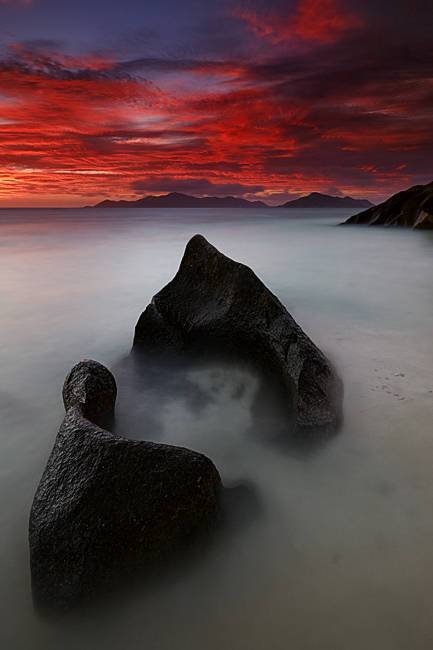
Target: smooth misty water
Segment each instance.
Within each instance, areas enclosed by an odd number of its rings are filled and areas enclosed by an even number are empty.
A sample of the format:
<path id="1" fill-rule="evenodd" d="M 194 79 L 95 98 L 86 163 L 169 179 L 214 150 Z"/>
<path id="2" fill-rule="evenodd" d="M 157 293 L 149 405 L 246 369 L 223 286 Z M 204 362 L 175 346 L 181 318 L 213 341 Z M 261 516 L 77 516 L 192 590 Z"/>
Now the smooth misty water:
<path id="1" fill-rule="evenodd" d="M 335 228 L 348 212 L 306 212 L 288 217 L 272 211 L 69 211 L 0 211 L 1 311 L 0 405 L 1 429 L 0 646 L 6 650 L 105 649 L 192 650 L 424 650 L 433 646 L 432 590 L 433 580 L 433 342 L 433 237 L 428 234 L 364 228 Z M 66 372 L 82 357 L 92 357 L 119 371 L 119 414 L 117 427 L 136 436 L 181 444 L 207 453 L 216 463 L 227 485 L 240 480 L 253 484 L 259 503 L 257 515 L 216 544 L 200 563 L 128 598 L 119 598 L 114 607 L 56 623 L 39 620 L 32 611 L 28 568 L 27 521 L 32 498 L 62 418 L 61 387 Z M 210 367 L 194 368 L 177 382 L 197 389 L 200 405 L 194 404 L 188 389 L 163 395 L 150 385 L 138 400 L 123 361 L 130 349 L 134 324 L 150 297 L 174 275 L 188 237 L 200 231 L 227 254 L 252 266 L 339 369 L 345 385 L 345 420 L 340 434 L 310 454 L 297 454 L 261 436 L 250 435 L 255 425 L 251 408 L 258 382 L 242 368 Z"/>

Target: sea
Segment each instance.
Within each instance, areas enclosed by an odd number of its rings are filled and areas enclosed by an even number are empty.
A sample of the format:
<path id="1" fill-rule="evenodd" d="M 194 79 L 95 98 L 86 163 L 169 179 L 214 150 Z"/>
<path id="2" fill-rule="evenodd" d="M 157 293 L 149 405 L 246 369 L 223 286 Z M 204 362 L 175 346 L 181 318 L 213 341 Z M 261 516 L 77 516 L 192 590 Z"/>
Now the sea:
<path id="1" fill-rule="evenodd" d="M 0 216 L 0 647 L 5 650 L 323 650 L 423 650 L 433 647 L 433 236 L 430 232 L 340 225 L 354 210 L 192 209 L 2 210 Z M 207 454 L 218 467 L 225 486 L 249 485 L 256 503 L 198 559 L 150 584 L 121 593 L 112 601 L 57 619 L 44 619 L 33 609 L 29 568 L 28 521 L 32 500 L 64 414 L 61 396 L 62 382 L 73 364 L 86 357 L 107 365 L 117 378 L 119 392 L 116 431 L 126 436 L 181 445 Z M 250 266 L 332 361 L 344 383 L 344 418 L 338 433 L 309 449 L 299 449 L 272 436 L 272 399 L 267 406 L 270 418 L 256 422 L 258 379 L 242 365 L 229 367 L 215 361 L 189 368 L 173 382 L 145 382 L 139 391 L 128 363 L 135 323 L 153 295 L 174 276 L 189 238 L 199 232 L 225 254 Z"/>

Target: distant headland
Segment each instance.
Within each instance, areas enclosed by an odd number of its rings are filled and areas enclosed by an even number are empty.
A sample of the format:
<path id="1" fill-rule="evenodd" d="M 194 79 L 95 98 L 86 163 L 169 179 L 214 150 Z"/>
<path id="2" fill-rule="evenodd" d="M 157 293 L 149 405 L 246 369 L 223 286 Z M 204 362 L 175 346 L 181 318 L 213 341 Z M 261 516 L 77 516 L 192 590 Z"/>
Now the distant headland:
<path id="1" fill-rule="evenodd" d="M 417 185 L 393 195 L 385 201 L 351 217 L 341 225 L 351 225 L 355 224 L 360 225 L 393 226 L 407 227 L 419 230 L 433 230 L 433 181 L 425 185 Z"/>
<path id="2" fill-rule="evenodd" d="M 213 196 L 198 197 L 176 192 L 163 195 L 150 195 L 134 200 L 113 200 L 107 199 L 93 206 L 85 206 L 95 208 L 264 208 L 275 207 L 279 209 L 284 208 L 368 208 L 374 205 L 366 199 L 355 199 L 348 196 L 342 197 L 334 196 L 313 192 L 308 195 L 285 203 L 279 206 L 270 206 L 262 201 L 253 201 L 233 196 L 217 197 Z"/>

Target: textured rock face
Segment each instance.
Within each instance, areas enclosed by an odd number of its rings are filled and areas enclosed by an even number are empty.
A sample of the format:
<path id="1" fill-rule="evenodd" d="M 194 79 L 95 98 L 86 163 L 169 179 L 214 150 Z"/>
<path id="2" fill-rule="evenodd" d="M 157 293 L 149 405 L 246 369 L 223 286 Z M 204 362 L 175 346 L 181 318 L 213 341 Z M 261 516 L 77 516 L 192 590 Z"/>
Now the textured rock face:
<path id="1" fill-rule="evenodd" d="M 394 195 L 384 202 L 349 218 L 343 225 L 360 224 L 386 226 L 397 226 L 408 227 L 416 229 L 433 229 L 433 182 L 426 185 L 419 185 L 398 193 Z"/>
<path id="2" fill-rule="evenodd" d="M 317 429 L 332 431 L 338 423 L 341 403 L 341 384 L 328 360 L 306 335 L 278 300 L 247 266 L 234 261 L 222 254 L 201 235 L 196 235 L 188 243 L 179 269 L 173 280 L 156 295 L 141 316 L 136 326 L 134 345 L 146 349 L 179 350 L 202 346 L 228 348 L 244 352 L 256 360 L 268 371 L 281 377 L 287 388 L 287 398 L 296 419 L 297 430 Z"/>
<path id="3" fill-rule="evenodd" d="M 29 534 L 32 586 L 36 606 L 48 609 L 66 609 L 111 586 L 116 577 L 134 577 L 137 571 L 153 569 L 174 556 L 214 525 L 219 511 L 221 480 L 213 463 L 203 455 L 183 448 L 149 442 L 135 441 L 113 435 L 92 422 L 90 417 L 102 418 L 112 413 L 116 392 L 115 380 L 106 368 L 93 361 L 86 361 L 75 366 L 65 381 L 63 396 L 67 411 L 34 499 L 30 516 Z"/>

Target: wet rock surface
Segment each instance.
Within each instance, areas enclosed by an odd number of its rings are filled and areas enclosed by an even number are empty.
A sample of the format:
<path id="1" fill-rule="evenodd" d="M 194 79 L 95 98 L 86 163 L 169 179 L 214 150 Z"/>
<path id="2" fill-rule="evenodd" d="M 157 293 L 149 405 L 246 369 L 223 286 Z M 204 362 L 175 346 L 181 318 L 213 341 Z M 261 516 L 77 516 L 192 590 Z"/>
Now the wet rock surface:
<path id="1" fill-rule="evenodd" d="M 120 575 L 123 580 L 154 570 L 205 536 L 214 526 L 219 517 L 221 489 L 221 480 L 217 469 L 206 456 L 187 449 L 163 444 L 131 440 L 111 433 L 94 423 L 91 418 L 102 420 L 113 413 L 116 391 L 115 379 L 104 366 L 93 361 L 86 361 L 76 365 L 66 379 L 63 392 L 66 414 L 35 496 L 30 515 L 29 535 L 32 587 L 35 605 L 42 610 L 64 610 L 81 603 L 106 590 L 110 590 Z"/>
<path id="2" fill-rule="evenodd" d="M 329 361 L 302 330 L 275 295 L 271 293 L 250 268 L 225 256 L 200 235 L 195 235 L 188 243 L 178 271 L 174 279 L 157 294 L 140 317 L 135 330 L 134 349 L 147 352 L 172 353 L 199 350 L 204 355 L 215 355 L 215 350 L 231 351 L 255 362 L 271 377 L 278 377 L 284 386 L 287 405 L 293 415 L 295 432 L 316 431 L 335 431 L 340 419 L 342 390 L 341 383 Z"/>

